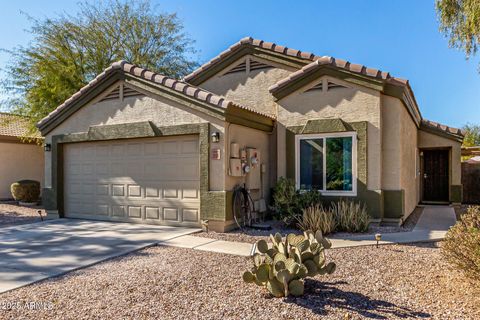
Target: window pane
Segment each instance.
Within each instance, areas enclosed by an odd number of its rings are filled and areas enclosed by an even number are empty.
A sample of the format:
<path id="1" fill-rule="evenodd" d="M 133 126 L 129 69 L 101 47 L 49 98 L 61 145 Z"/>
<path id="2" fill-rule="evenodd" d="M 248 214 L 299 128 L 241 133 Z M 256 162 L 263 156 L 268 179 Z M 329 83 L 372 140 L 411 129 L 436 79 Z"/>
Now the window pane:
<path id="1" fill-rule="evenodd" d="M 300 189 L 323 189 L 323 139 L 307 139 L 303 140 L 300 140 Z"/>
<path id="2" fill-rule="evenodd" d="M 326 190 L 334 190 L 351 191 L 353 190 L 352 171 L 352 137 L 340 137 L 336 138 L 326 138 L 326 148 L 327 152 L 326 159 L 326 174 L 327 172 L 326 181 Z"/>

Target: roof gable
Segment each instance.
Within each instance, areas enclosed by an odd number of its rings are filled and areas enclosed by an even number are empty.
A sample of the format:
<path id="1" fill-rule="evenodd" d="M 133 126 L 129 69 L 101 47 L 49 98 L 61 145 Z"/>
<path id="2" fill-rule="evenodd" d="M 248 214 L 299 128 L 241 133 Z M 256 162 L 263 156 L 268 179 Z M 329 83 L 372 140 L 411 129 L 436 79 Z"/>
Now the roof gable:
<path id="1" fill-rule="evenodd" d="M 124 80 L 130 87 L 142 89 L 153 90 L 157 93 L 161 93 L 171 97 L 176 97 L 180 103 L 194 103 L 200 106 L 200 110 L 210 114 L 216 114 L 222 118 L 233 109 L 240 109 L 250 113 L 256 114 L 260 118 L 267 118 L 273 120 L 270 116 L 228 100 L 223 97 L 214 94 L 208 91 L 194 86 L 184 82 L 164 76 L 123 61 L 120 61 L 113 64 L 48 115 L 36 124 L 44 135 L 52 130 L 67 118 L 79 109 L 90 102 L 107 88 L 119 80 Z"/>
<path id="2" fill-rule="evenodd" d="M 374 89 L 383 93 L 389 95 L 399 98 L 406 107 L 418 127 L 422 118 L 408 80 L 393 77 L 387 72 L 357 64 L 351 63 L 345 60 L 325 56 L 319 58 L 286 77 L 270 87 L 269 91 L 279 100 L 302 88 L 306 85 L 325 75 L 331 76 L 342 80 Z"/>
<path id="3" fill-rule="evenodd" d="M 312 61 L 317 57 L 314 54 L 278 45 L 274 43 L 247 37 L 242 39 L 188 75 L 184 77 L 185 81 L 194 85 L 198 85 L 204 82 L 241 58 L 246 55 L 250 55 L 282 65 L 292 68 L 297 69 L 301 68 Z"/>

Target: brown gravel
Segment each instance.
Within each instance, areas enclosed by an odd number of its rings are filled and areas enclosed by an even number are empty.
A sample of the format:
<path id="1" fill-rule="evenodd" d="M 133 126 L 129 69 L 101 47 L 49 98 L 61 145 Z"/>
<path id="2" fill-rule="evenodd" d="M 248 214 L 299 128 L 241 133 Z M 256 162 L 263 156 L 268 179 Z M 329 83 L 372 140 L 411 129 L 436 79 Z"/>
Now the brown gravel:
<path id="1" fill-rule="evenodd" d="M 303 232 L 297 229 L 289 228 L 285 228 L 281 222 L 277 221 L 267 221 L 266 223 L 272 226 L 272 230 L 262 230 L 247 228 L 242 231 L 237 229 L 226 233 L 219 233 L 212 231 L 208 232 L 200 232 L 191 235 L 202 237 L 220 240 L 240 242 L 254 243 L 261 239 L 268 240 L 270 234 L 280 233 L 284 237 L 290 233 L 298 234 L 302 234 Z M 396 232 L 407 232 L 412 230 L 415 226 L 423 211 L 423 208 L 418 207 L 407 219 L 402 226 L 398 226 L 375 224 L 371 224 L 368 231 L 362 234 L 370 234 L 383 233 L 381 234 Z M 330 238 L 342 238 L 346 236 L 357 235 L 352 233 L 340 232 L 327 235 Z"/>
<path id="2" fill-rule="evenodd" d="M 0 203 L 0 228 L 15 225 L 32 223 L 41 221 L 41 220 L 37 212 L 39 210 L 43 211 L 41 215 L 45 217 L 45 212 L 42 207 L 36 206 L 28 207 L 15 204 L 12 202 L 8 203 Z"/>
<path id="3" fill-rule="evenodd" d="M 154 247 L 56 278 L 45 281 L 0 295 L 0 306 L 10 303 L 33 301 L 53 304 L 52 310 L 0 310 L 0 319 L 34 318 L 39 319 L 123 319 L 127 318 L 144 319 L 319 319 L 345 319 L 347 313 L 354 319 L 372 318 L 379 319 L 425 318 L 432 319 L 480 319 L 480 288 L 469 283 L 457 272 L 449 269 L 434 243 L 413 245 L 389 245 L 379 247 L 360 247 L 328 250 L 329 259 L 337 262 L 337 270 L 332 276 L 315 278 L 306 281 L 306 294 L 300 298 L 277 299 L 269 297 L 262 288 L 242 283 L 241 273 L 252 264 L 248 258 L 178 248 Z"/>

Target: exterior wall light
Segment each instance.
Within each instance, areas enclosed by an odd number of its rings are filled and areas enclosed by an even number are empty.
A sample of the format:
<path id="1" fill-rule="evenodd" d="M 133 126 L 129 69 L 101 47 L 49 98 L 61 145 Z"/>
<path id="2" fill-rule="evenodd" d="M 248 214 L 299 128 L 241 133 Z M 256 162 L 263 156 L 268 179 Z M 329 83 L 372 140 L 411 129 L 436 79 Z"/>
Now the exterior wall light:
<path id="1" fill-rule="evenodd" d="M 46 152 L 50 152 L 51 150 L 51 144 L 49 143 L 45 143 L 44 146 L 44 151 Z"/>
<path id="2" fill-rule="evenodd" d="M 211 135 L 211 141 L 214 143 L 218 143 L 220 140 L 220 133 L 218 132 L 213 132 Z"/>

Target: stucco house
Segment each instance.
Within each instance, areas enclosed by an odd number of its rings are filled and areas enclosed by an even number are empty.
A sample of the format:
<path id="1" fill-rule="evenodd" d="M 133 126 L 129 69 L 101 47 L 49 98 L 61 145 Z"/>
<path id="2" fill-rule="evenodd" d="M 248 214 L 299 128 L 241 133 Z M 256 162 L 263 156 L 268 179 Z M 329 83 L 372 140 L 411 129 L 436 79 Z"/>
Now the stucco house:
<path id="1" fill-rule="evenodd" d="M 42 146 L 34 139 L 30 141 L 22 140 L 21 137 L 26 137 L 28 133 L 27 123 L 24 117 L 12 114 L 0 112 L 0 200 L 12 199 L 10 187 L 13 182 L 25 179 L 35 180 L 43 184 L 44 176 L 44 154 Z"/>
<path id="2" fill-rule="evenodd" d="M 460 130 L 428 121 L 422 117 L 409 82 L 379 70 L 342 60 L 313 54 L 250 38 L 244 38 L 180 81 L 171 79 L 123 61 L 115 63 L 40 122 L 38 127 L 52 151 L 45 154 L 45 201 L 49 217 L 74 217 L 118 221 L 190 226 L 199 226 L 202 219 L 208 219 L 211 229 L 222 231 L 232 227 L 232 191 L 235 185 L 245 183 L 261 208 L 266 203 L 279 176 L 294 179 L 299 189 L 318 189 L 326 200 L 348 197 L 366 203 L 373 221 L 401 222 L 421 203 L 460 203 L 462 198 L 460 152 L 463 134 Z"/>

